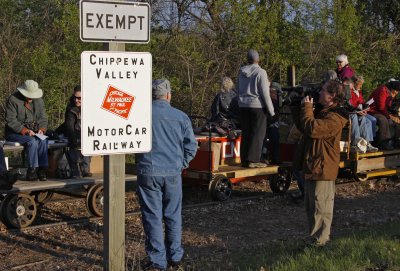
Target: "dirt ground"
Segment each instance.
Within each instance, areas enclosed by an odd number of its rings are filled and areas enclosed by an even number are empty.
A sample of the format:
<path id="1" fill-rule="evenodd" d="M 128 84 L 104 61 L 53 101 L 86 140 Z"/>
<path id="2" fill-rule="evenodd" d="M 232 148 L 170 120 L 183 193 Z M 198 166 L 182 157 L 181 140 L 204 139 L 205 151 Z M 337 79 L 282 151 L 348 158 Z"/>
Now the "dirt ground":
<path id="1" fill-rule="evenodd" d="M 273 195 L 269 190 L 267 181 L 241 183 L 236 186 L 233 199 L 253 195 L 266 195 L 262 199 L 228 202 L 211 206 L 183 209 L 183 240 L 187 270 L 238 270 L 233 266 L 219 266 L 220 260 L 235 251 L 260 247 L 277 240 L 284 241 L 302 239 L 306 233 L 306 219 L 302 204 L 295 204 L 286 196 Z M 102 223 L 100 222 L 17 231 L 5 231 L 2 225 L 0 229 L 0 270 L 102 270 L 102 256 L 103 246 Z M 400 182 L 383 180 L 364 183 L 354 183 L 337 186 L 332 238 L 346 230 L 365 228 L 372 225 L 400 219 Z M 126 217 L 126 254 L 127 270 L 136 270 L 145 257 L 144 250 L 144 238 L 140 215 Z M 84 199 L 75 199 L 67 201 L 47 203 L 41 212 L 41 217 L 35 224 L 79 218 L 87 216 Z M 194 188 L 185 188 L 184 193 L 184 205 L 188 205 L 208 201 L 206 189 Z M 136 195 L 131 191 L 127 196 L 127 211 L 137 210 Z M 208 264 L 199 266 L 198 261 L 204 262 Z"/>

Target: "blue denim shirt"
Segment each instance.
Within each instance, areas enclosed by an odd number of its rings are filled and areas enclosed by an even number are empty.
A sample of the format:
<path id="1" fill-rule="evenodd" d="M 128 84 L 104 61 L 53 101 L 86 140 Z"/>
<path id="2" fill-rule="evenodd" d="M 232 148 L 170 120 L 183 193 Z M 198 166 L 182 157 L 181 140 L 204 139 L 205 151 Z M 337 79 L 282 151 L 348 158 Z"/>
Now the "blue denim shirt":
<path id="1" fill-rule="evenodd" d="M 189 163 L 194 157 L 196 153 L 198 145 L 194 135 L 190 119 L 186 114 L 179 110 L 172 107 L 168 101 L 164 100 L 155 100 L 152 104 L 152 150 L 148 153 L 144 153 L 136 155 L 138 173 L 143 175 L 164 176 L 173 176 L 181 173 L 183 169 L 188 167 Z"/>

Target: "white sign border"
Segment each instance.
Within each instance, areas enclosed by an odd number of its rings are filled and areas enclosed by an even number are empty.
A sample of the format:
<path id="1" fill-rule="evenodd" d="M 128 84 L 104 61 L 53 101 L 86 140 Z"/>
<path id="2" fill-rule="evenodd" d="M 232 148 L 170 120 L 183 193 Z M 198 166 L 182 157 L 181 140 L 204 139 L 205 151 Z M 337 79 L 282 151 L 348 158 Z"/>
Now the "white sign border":
<path id="1" fill-rule="evenodd" d="M 144 44 L 148 44 L 150 41 L 150 31 L 151 27 L 150 23 L 151 19 L 151 11 L 150 13 L 151 8 L 149 4 L 144 2 L 134 2 L 112 1 L 108 1 L 86 0 L 80 0 L 79 6 L 80 22 L 80 37 L 81 41 L 86 42 L 118 42 L 123 43 Z M 88 2 L 92 3 L 96 2 L 104 4 L 130 5 L 147 6 L 148 8 L 148 24 L 147 39 L 146 41 L 140 40 L 135 40 L 113 39 L 102 39 L 84 38 L 83 35 L 83 14 L 82 3 L 84 2 Z"/>
<path id="2" fill-rule="evenodd" d="M 97 153 L 93 153 L 87 154 L 83 153 L 83 147 L 82 150 L 82 154 L 85 156 L 102 156 L 107 155 L 122 154 L 126 154 L 124 155 L 130 154 L 147 153 L 151 151 L 152 149 L 152 140 L 153 136 L 152 121 L 153 123 L 152 114 L 153 109 L 152 106 L 153 103 L 152 94 L 149 95 L 151 96 L 149 105 L 150 107 L 150 114 L 149 119 L 150 123 L 149 126 L 150 134 L 150 138 L 149 143 L 150 145 L 148 150 L 138 151 L 123 152 L 101 153 L 102 152 Z M 151 53 L 149 52 L 144 52 L 110 51 L 93 51 L 89 50 L 91 51 L 82 51 L 80 56 L 81 64 L 81 71 L 80 69 L 81 77 L 81 87 L 83 87 L 83 75 L 82 58 L 83 54 L 98 53 L 122 53 L 122 54 L 126 53 L 131 54 L 129 53 L 140 54 L 149 54 L 151 59 L 150 76 L 150 94 L 151 92 L 151 85 L 153 80 L 153 76 L 152 72 L 153 68 L 153 57 Z M 84 132 L 83 128 L 82 130 L 81 128 L 81 144 L 83 144 Z M 83 119 L 82 117 L 81 121 L 82 129 L 83 127 Z"/>

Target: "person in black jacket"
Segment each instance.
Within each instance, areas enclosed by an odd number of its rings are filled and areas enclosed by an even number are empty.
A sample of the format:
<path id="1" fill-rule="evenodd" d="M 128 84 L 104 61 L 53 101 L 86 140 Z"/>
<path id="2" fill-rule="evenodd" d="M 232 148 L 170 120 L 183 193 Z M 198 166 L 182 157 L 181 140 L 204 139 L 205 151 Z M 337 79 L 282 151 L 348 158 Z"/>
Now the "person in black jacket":
<path id="1" fill-rule="evenodd" d="M 77 177 L 91 177 L 90 168 L 91 157 L 87 156 L 83 156 L 81 152 L 81 112 L 81 89 L 80 84 L 74 88 L 74 92 L 67 107 L 65 115 L 65 132 L 68 138 L 69 145 L 69 149 L 66 154 L 68 161 L 70 165 L 72 178 Z"/>
<path id="2" fill-rule="evenodd" d="M 240 126 L 240 120 L 238 103 L 238 99 L 234 84 L 231 78 L 227 77 L 223 77 L 221 83 L 221 88 L 219 93 L 215 97 L 212 104 L 211 109 L 212 118 L 209 120 L 216 123 L 221 123 L 226 120 L 230 120 L 234 123 L 236 127 Z"/>

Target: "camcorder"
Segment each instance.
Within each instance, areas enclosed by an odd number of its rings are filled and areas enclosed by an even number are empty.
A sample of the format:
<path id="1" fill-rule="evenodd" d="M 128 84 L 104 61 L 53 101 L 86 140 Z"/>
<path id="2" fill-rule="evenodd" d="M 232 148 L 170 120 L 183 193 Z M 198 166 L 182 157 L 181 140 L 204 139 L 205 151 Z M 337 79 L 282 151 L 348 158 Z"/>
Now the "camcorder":
<path id="1" fill-rule="evenodd" d="M 317 103 L 319 99 L 319 93 L 322 88 L 322 84 L 312 84 L 308 85 L 302 86 L 297 86 L 282 88 L 283 92 L 288 94 L 283 98 L 283 105 L 296 106 L 301 104 L 301 101 L 304 97 L 308 96 L 313 99 L 313 103 Z"/>

